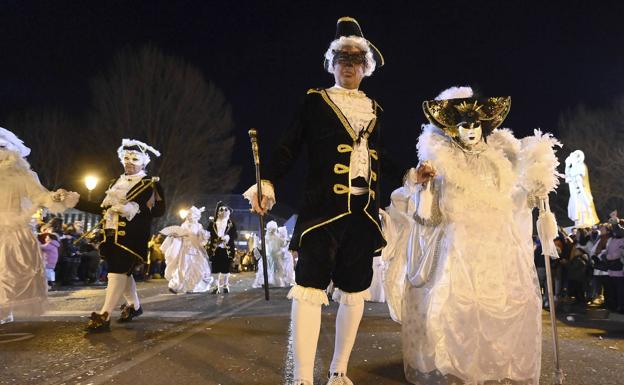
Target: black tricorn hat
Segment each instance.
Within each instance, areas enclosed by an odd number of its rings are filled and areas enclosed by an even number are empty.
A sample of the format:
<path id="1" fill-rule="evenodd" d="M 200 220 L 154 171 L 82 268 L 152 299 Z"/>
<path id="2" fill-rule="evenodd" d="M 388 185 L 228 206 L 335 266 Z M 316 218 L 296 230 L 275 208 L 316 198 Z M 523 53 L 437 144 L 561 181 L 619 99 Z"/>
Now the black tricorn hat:
<path id="1" fill-rule="evenodd" d="M 226 207 L 230 212 L 231 214 L 232 210 L 231 207 L 227 206 L 224 202 L 220 201 L 218 201 L 215 207 L 214 218 L 215 221 L 218 217 L 218 212 L 221 207 Z"/>
<path id="2" fill-rule="evenodd" d="M 334 40 L 340 39 L 338 38 L 343 37 L 355 36 L 360 37 L 366 40 L 373 55 L 373 57 L 376 63 L 376 67 L 379 68 L 386 64 L 383 56 L 377 47 L 364 37 L 362 30 L 357 20 L 351 17 L 346 16 L 338 19 L 336 28 L 336 32 Z M 325 59 L 324 64 L 325 69 L 329 69 L 329 64 L 327 59 Z"/>
<path id="3" fill-rule="evenodd" d="M 480 120 L 484 137 L 501 125 L 509 112 L 511 104 L 511 97 L 505 96 L 506 97 L 468 98 L 461 98 L 441 100 L 432 100 L 423 102 L 423 111 L 430 123 L 441 129 L 449 136 L 453 138 L 458 137 L 458 131 L 457 124 L 464 122 L 472 123 Z"/>

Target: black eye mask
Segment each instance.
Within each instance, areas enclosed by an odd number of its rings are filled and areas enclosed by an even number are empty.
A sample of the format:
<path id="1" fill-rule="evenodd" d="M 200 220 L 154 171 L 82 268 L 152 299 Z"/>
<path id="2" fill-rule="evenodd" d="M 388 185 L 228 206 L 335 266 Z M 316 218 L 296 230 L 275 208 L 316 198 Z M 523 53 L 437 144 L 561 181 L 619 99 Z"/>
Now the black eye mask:
<path id="1" fill-rule="evenodd" d="M 349 53 L 344 51 L 334 51 L 333 64 L 334 65 L 337 63 L 344 64 L 348 64 L 357 65 L 366 64 L 367 60 L 366 59 L 366 52 Z"/>

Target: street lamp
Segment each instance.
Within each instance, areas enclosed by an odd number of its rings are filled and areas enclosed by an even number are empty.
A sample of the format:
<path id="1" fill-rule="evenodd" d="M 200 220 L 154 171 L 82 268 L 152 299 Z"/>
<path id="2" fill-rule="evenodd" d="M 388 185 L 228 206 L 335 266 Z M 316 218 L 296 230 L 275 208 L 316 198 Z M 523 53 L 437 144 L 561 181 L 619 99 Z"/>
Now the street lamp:
<path id="1" fill-rule="evenodd" d="M 94 176 L 90 175 L 85 177 L 85 185 L 88 190 L 88 199 L 90 202 L 91 198 L 91 194 L 92 190 L 96 187 L 98 182 L 98 178 Z"/>
<path id="2" fill-rule="evenodd" d="M 181 219 L 185 220 L 187 216 L 189 211 L 186 209 L 180 209 L 178 213 Z"/>

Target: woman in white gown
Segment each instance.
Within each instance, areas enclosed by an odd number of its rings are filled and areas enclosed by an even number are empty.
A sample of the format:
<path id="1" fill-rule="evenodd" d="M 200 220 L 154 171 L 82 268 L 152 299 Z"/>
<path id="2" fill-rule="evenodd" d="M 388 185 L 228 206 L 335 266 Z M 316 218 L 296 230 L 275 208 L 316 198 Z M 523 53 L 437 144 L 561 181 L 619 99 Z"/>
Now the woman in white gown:
<path id="1" fill-rule="evenodd" d="M 286 227 L 279 227 L 275 221 L 269 221 L 266 226 L 265 242 L 266 244 L 267 269 L 269 285 L 277 287 L 289 287 L 294 285 L 294 263 L 292 259 L 292 254 L 287 250 L 289 242 Z M 258 268 L 255 280 L 251 287 L 257 288 L 262 287 L 264 283 L 263 268 L 263 263 L 259 253 L 255 252 L 258 262 Z"/>
<path id="2" fill-rule="evenodd" d="M 193 206 L 189 210 L 182 226 L 170 226 L 159 231 L 167 237 L 161 246 L 166 262 L 165 277 L 168 281 L 169 290 L 175 293 L 200 293 L 208 291 L 213 280 L 205 246 L 209 239 L 209 234 L 199 222 L 201 214 L 206 209 Z"/>
<path id="3" fill-rule="evenodd" d="M 408 242 L 415 223 L 413 216 L 415 209 L 415 196 L 417 192 L 416 181 L 416 168 L 410 168 L 404 178 L 404 185 L 391 193 L 391 203 L 382 214 L 382 222 L 387 243 L 381 254 L 381 258 L 383 265 L 383 287 L 391 318 L 397 322 L 401 323 L 401 308 L 405 283 Z"/>
<path id="4" fill-rule="evenodd" d="M 509 130 L 496 130 L 509 111 L 511 99 L 507 97 L 475 99 L 468 87 L 447 90 L 435 100 L 423 103 L 426 116 L 432 124 L 424 126 L 417 145 L 419 158 L 418 180 L 425 183 L 416 197 L 416 223 L 407 266 L 407 281 L 404 294 L 402 320 L 404 367 L 407 379 L 414 384 L 539 384 L 541 358 L 541 299 L 536 271 L 533 263 L 531 209 L 534 196 L 543 199 L 557 186 L 556 159 L 553 148 L 559 142 L 537 130 L 534 136 L 518 141 Z"/>
<path id="5" fill-rule="evenodd" d="M 12 132 L 0 127 L 0 324 L 13 321 L 13 311 L 30 315 L 40 314 L 47 299 L 47 284 L 40 246 L 29 225 L 31 217 L 40 207 L 47 207 L 53 212 L 60 212 L 75 205 L 79 198 L 78 194 L 61 190 L 50 192 L 40 184 L 37 174 L 31 170 L 25 158 L 31 151 Z"/>

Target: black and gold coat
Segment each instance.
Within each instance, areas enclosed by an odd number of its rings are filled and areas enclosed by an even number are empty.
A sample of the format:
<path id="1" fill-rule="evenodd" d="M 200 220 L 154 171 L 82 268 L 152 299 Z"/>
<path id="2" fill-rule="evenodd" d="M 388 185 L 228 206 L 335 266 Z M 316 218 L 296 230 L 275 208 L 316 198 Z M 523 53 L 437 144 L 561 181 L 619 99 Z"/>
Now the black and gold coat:
<path id="1" fill-rule="evenodd" d="M 210 240 L 206 246 L 207 252 L 210 258 L 213 257 L 218 246 L 221 242 L 218 231 L 216 221 L 211 219 L 208 224 L 207 230 L 209 231 L 210 235 Z M 228 218 L 228 222 L 226 227 L 225 234 L 229 236 L 229 240 L 226 246 L 226 250 L 229 259 L 234 259 L 236 250 L 235 246 L 235 242 L 238 238 L 236 226 L 232 220 Z"/>
<path id="2" fill-rule="evenodd" d="M 106 229 L 104 235 L 104 240 L 99 247 L 99 251 L 103 258 L 107 261 L 109 272 L 116 273 L 129 273 L 136 264 L 147 260 L 148 245 L 151 235 L 152 219 L 164 215 L 166 208 L 163 190 L 157 178 L 144 177 L 141 181 L 131 188 L 126 195 L 127 201 L 138 203 L 139 211 L 130 222 L 120 215 L 117 229 Z M 76 209 L 96 214 L 103 215 L 107 207 L 103 208 L 98 203 L 81 200 L 76 204 Z M 110 184 L 110 189 L 118 179 L 113 179 Z"/>
<path id="3" fill-rule="evenodd" d="M 347 215 L 351 213 L 350 189 L 351 185 L 350 170 L 350 161 L 353 144 L 359 139 L 346 118 L 324 89 L 312 89 L 307 92 L 302 105 L 289 129 L 285 131 L 277 148 L 262 171 L 263 177 L 276 185 L 290 169 L 304 148 L 308 157 L 304 195 L 290 246 L 291 250 L 297 250 L 306 234 L 313 230 Z M 380 159 L 379 159 L 381 108 L 376 102 L 372 100 L 375 117 L 360 134 L 367 136 L 370 170 L 368 203 L 364 211 L 371 222 L 371 235 L 362 235 L 377 237 L 376 248 L 381 249 L 385 244 L 379 220 L 379 197 Z"/>

